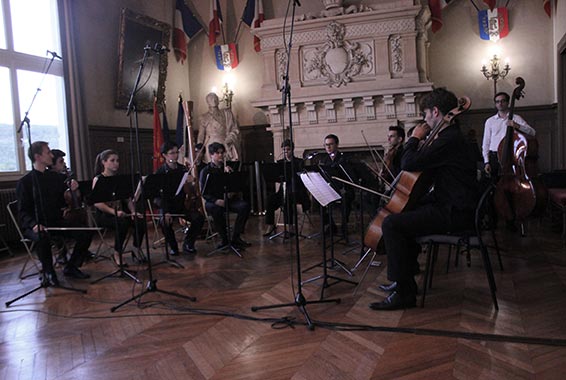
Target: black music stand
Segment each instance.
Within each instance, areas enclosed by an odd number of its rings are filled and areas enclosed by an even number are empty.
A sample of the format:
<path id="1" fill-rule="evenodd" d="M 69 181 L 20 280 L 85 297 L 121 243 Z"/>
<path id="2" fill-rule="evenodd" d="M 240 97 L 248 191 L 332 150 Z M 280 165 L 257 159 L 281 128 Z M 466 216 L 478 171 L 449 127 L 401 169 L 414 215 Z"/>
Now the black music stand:
<path id="1" fill-rule="evenodd" d="M 274 162 L 270 163 L 262 163 L 262 174 L 265 181 L 271 183 L 280 183 L 280 186 L 286 186 L 290 183 L 291 163 L 289 162 Z M 288 189 L 285 189 L 281 209 L 284 215 L 284 230 L 269 237 L 269 241 L 282 236 L 284 240 L 292 236 L 292 232 L 289 232 L 288 225 L 289 214 L 287 208 L 289 202 Z"/>
<path id="2" fill-rule="evenodd" d="M 150 201 L 155 198 L 159 197 L 163 200 L 164 197 L 168 197 L 168 199 L 172 199 L 177 195 L 179 190 L 182 191 L 182 184 L 185 177 L 183 172 L 171 172 L 166 174 L 151 174 L 146 177 L 143 183 L 144 189 L 144 195 L 146 199 Z M 175 260 L 170 258 L 167 239 L 164 239 L 165 260 L 153 265 L 156 266 L 163 264 L 168 263 L 178 268 L 184 268 L 184 266 Z M 160 215 L 161 220 L 165 215 Z M 184 213 L 181 217 L 185 217 Z M 151 215 L 152 219 L 155 215 Z"/>
<path id="3" fill-rule="evenodd" d="M 204 187 L 202 191 L 203 196 L 209 194 L 217 194 L 221 192 L 223 193 L 225 217 L 225 233 L 229 243 L 208 253 L 208 256 L 220 251 L 231 251 L 239 257 L 243 257 L 240 251 L 244 249 L 236 247 L 232 244 L 231 234 L 230 236 L 229 198 L 228 193 L 241 191 L 243 186 L 243 172 L 230 172 L 232 173 L 221 172 L 213 173 L 209 172 L 205 181 Z"/>
<path id="4" fill-rule="evenodd" d="M 329 287 L 339 282 L 346 282 L 357 286 L 357 282 L 333 276 L 328 274 L 328 269 L 334 269 L 337 265 L 351 275 L 343 263 L 334 258 L 334 245 L 332 244 L 333 234 L 332 228 L 329 228 L 330 236 L 331 258 L 327 258 L 326 251 L 326 237 L 324 223 L 321 223 L 322 249 L 323 257 L 323 261 L 303 270 L 303 273 L 321 265 L 323 269 L 323 274 L 313 277 L 302 282 L 305 284 L 321 279 L 323 280 L 323 285 L 321 289 L 321 299 L 323 298 L 325 288 Z M 332 213 L 332 204 L 341 199 L 340 195 L 336 192 L 320 174 L 315 172 L 309 173 L 302 173 L 301 178 L 306 187 L 320 205 L 320 214 L 322 219 L 324 212 L 325 206 L 328 212 Z M 329 283 L 329 279 L 335 282 Z"/>
<path id="5" fill-rule="evenodd" d="M 118 233 L 118 218 L 117 214 L 116 201 L 121 201 L 132 197 L 133 193 L 133 188 L 130 175 L 116 175 L 107 177 L 103 176 L 99 176 L 96 184 L 87 198 L 87 203 L 92 204 L 103 202 L 113 202 L 114 206 L 114 213 L 115 233 Z M 116 270 L 93 281 L 90 283 L 94 284 L 104 279 L 117 275 L 120 277 L 128 277 L 138 283 L 140 283 L 139 279 L 135 276 L 135 271 L 130 272 L 124 269 L 123 260 L 123 247 L 113 247 L 119 254 L 119 264 Z"/>

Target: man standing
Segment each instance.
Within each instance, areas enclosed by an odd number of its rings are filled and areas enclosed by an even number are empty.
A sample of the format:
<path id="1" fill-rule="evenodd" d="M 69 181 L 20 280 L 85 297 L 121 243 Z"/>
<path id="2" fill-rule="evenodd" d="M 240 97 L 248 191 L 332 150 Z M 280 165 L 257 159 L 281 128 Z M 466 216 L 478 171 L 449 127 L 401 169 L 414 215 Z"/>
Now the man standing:
<path id="1" fill-rule="evenodd" d="M 508 120 L 510 96 L 505 92 L 499 92 L 494 97 L 495 106 L 497 110 L 496 114 L 486 120 L 485 125 L 482 147 L 482 153 L 485 166 L 485 172 L 496 180 L 499 173 L 500 164 L 497 156 L 498 148 L 501 142 L 505 137 L 508 125 L 512 126 L 518 131 L 530 136 L 535 136 L 535 130 L 530 126 L 526 122 L 523 118 L 516 114 L 513 115 L 513 120 Z"/>
<path id="2" fill-rule="evenodd" d="M 51 235 L 61 235 L 72 238 L 76 241 L 71 257 L 64 269 L 65 276 L 81 279 L 85 279 L 91 277 L 79 269 L 88 252 L 92 237 L 91 232 L 78 230 L 70 231 L 58 231 L 46 232 L 47 227 L 70 227 L 63 217 L 63 210 L 65 206 L 64 194 L 67 188 L 60 175 L 52 171 L 46 170 L 48 166 L 53 165 L 53 156 L 47 142 L 38 141 L 31 144 L 28 150 L 28 155 L 33 165 L 32 170 L 18 181 L 16 189 L 16 195 L 18 202 L 18 212 L 20 223 L 24 236 L 35 242 L 36 250 L 42 266 L 43 277 L 42 281 L 46 285 L 59 285 L 58 279 L 54 269 L 51 248 Z M 77 190 L 78 185 L 77 181 L 71 181 L 71 191 Z"/>
<path id="3" fill-rule="evenodd" d="M 476 166 L 468 153 L 466 140 L 456 123 L 443 125 L 431 144 L 419 150 L 419 144 L 433 127 L 439 125 L 447 113 L 458 106 L 457 98 L 453 93 L 438 87 L 421 100 L 420 107 L 424 114 L 425 123 L 417 126 L 405 146 L 401 166 L 404 171 L 419 172 L 431 176 L 433 189 L 420 197 L 417 208 L 397 214 L 389 214 L 382 223 L 383 240 L 388 261 L 388 280 L 397 282 L 395 289 L 383 301 L 370 304 L 369 308 L 377 310 L 392 310 L 415 307 L 417 287 L 414 277 L 417 258 L 420 248 L 415 239 L 419 236 L 435 233 L 443 233 L 461 230 L 473 226 L 475 209 L 478 197 L 476 178 Z"/>

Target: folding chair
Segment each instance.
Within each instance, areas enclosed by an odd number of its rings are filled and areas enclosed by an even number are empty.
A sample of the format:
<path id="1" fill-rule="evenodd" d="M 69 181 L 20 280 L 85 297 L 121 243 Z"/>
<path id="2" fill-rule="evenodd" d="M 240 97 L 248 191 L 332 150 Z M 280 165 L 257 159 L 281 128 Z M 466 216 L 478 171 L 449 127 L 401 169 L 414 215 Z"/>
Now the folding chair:
<path id="1" fill-rule="evenodd" d="M 7 204 L 7 210 L 13 223 L 16 230 L 20 238 L 20 241 L 23 245 L 27 253 L 27 257 L 20 271 L 19 276 L 20 279 L 24 279 L 38 274 L 42 271 L 41 270 L 38 264 L 38 260 L 34 257 L 33 252 L 34 246 L 34 242 L 29 239 L 24 237 L 19 225 L 17 215 L 17 207 L 18 201 L 16 200 Z M 32 273 L 24 274 L 29 263 L 30 263 L 36 268 L 36 272 Z"/>
<path id="2" fill-rule="evenodd" d="M 10 257 L 14 257 L 14 255 L 4 238 L 3 234 L 0 231 L 0 243 L 1 245 L 0 252 L 8 251 Z M 7 226 L 4 224 L 0 224 L 0 230 L 4 229 Z"/>

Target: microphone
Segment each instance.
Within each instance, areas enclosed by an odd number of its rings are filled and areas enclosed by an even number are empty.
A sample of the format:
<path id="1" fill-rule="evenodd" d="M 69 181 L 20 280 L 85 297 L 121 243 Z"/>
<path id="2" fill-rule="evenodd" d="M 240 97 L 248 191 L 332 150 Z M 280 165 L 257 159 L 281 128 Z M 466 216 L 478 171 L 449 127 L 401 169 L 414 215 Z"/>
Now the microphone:
<path id="1" fill-rule="evenodd" d="M 46 50 L 46 54 L 51 54 L 52 58 L 57 58 L 61 60 L 62 60 L 62 57 L 57 54 L 56 52 L 48 50 Z"/>
<path id="2" fill-rule="evenodd" d="M 307 160 L 309 160 L 313 158 L 320 153 L 318 152 L 312 152 L 314 153 L 309 154 L 306 159 Z"/>
<path id="3" fill-rule="evenodd" d="M 164 54 L 171 51 L 170 50 L 170 49 L 165 46 L 158 43 L 156 43 L 153 48 L 152 50 L 158 54 Z"/>

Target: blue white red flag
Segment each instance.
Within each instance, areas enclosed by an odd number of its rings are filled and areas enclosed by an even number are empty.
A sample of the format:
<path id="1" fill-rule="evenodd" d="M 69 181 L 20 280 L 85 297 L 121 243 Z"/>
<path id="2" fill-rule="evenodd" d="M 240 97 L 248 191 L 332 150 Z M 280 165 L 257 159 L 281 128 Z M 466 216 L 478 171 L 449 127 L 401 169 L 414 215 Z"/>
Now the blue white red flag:
<path id="1" fill-rule="evenodd" d="M 187 54 L 187 44 L 190 40 L 194 36 L 204 28 L 186 5 L 184 0 L 176 0 L 175 19 L 175 23 L 173 39 L 173 45 L 175 54 L 177 61 L 181 61 L 183 64 Z"/>
<path id="2" fill-rule="evenodd" d="M 261 26 L 261 24 L 264 20 L 264 14 L 262 0 L 247 0 L 246 6 L 242 17 L 242 21 L 250 27 L 257 28 Z M 254 36 L 254 48 L 256 52 L 261 51 L 261 46 L 259 37 Z"/>
<path id="3" fill-rule="evenodd" d="M 237 67 L 238 64 L 237 47 L 235 43 L 231 43 L 223 45 L 217 45 L 214 47 L 216 59 L 217 68 L 220 70 L 224 70 L 228 71 Z"/>
<path id="4" fill-rule="evenodd" d="M 209 33 L 209 45 L 212 46 L 216 44 L 216 39 L 221 33 L 221 23 L 223 22 L 219 0 L 210 0 L 210 10 Z"/>
<path id="5" fill-rule="evenodd" d="M 483 10 L 478 12 L 478 17 L 480 37 L 485 40 L 490 40 L 495 42 L 502 38 L 506 37 L 509 33 L 508 12 L 507 8 L 503 7 L 499 7 L 492 10 Z"/>

